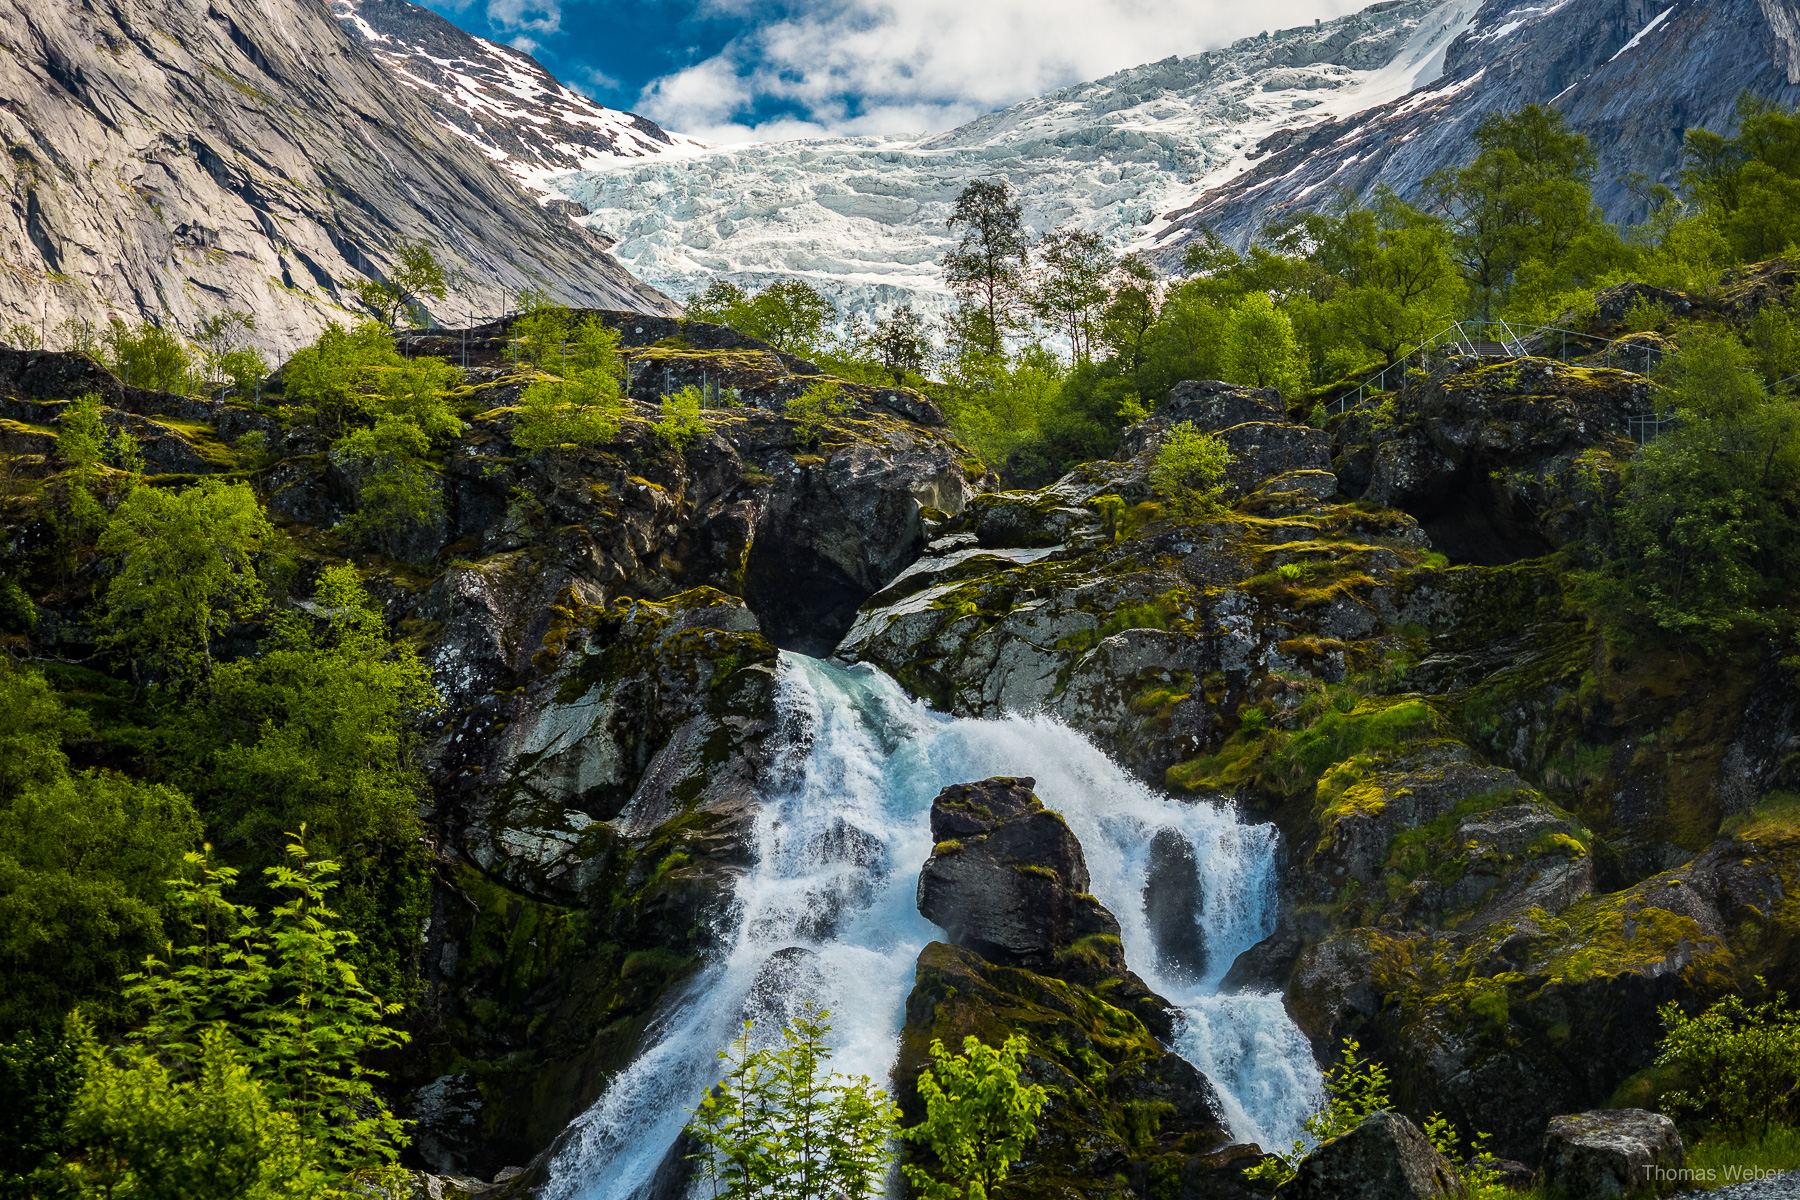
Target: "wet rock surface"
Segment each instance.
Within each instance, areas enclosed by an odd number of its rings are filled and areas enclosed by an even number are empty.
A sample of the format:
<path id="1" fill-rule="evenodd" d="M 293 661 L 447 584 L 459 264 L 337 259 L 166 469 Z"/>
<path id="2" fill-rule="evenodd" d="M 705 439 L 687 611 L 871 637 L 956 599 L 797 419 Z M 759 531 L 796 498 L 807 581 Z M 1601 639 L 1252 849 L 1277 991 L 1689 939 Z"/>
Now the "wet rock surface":
<path id="1" fill-rule="evenodd" d="M 1242 1174 L 1261 1154 L 1222 1152 L 1229 1137 L 1217 1092 L 1204 1074 L 1166 1047 L 1175 1030 L 1168 1004 L 1126 967 L 1115 918 L 1091 896 L 1081 846 L 1059 816 L 1044 809 L 1026 778 L 1000 777 L 943 789 L 930 811 L 935 850 L 919 874 L 919 911 L 945 928 L 956 945 L 933 942 L 919 956 L 894 1078 L 909 1116 L 919 1110 L 915 1087 L 935 1040 L 954 1050 L 971 1034 L 993 1045 L 1022 1033 L 1032 1046 L 1025 1073 L 1052 1095 L 1014 1184 L 1033 1196 L 1101 1173 L 1145 1177 L 1154 1162 L 1160 1175 L 1188 1176 L 1221 1197 L 1246 1194 Z"/>

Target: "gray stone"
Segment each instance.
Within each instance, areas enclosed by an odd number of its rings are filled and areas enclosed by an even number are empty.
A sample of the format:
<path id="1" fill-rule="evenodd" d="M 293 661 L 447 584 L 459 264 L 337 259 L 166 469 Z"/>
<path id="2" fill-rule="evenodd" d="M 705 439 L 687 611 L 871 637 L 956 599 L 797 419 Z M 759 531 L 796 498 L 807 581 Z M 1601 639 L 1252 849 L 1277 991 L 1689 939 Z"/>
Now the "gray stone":
<path id="1" fill-rule="evenodd" d="M 1417 1126 L 1399 1113 L 1385 1111 L 1371 1115 L 1350 1132 L 1321 1145 L 1301 1161 L 1294 1178 L 1275 1191 L 1278 1200 L 1435 1200 L 1457 1196 L 1460 1183 L 1450 1163 L 1434 1149 Z"/>
<path id="2" fill-rule="evenodd" d="M 1674 1190 L 1686 1157 L 1675 1123 L 1665 1116 L 1640 1109 L 1594 1110 L 1552 1118 L 1547 1128 L 1536 1182 L 1540 1187 L 1575 1197 L 1592 1198 L 1648 1196 Z"/>

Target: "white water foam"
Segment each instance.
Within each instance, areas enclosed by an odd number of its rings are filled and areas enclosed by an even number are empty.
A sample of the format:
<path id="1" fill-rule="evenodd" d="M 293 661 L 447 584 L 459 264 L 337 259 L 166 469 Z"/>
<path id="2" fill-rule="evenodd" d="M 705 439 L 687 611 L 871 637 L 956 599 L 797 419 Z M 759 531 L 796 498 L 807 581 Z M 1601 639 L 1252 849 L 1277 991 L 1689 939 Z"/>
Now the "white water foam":
<path id="1" fill-rule="evenodd" d="M 1061 814 L 1082 843 L 1095 894 L 1120 921 L 1127 960 L 1152 988 L 1183 1010 L 1186 1019 L 1173 1048 L 1205 1072 L 1218 1088 L 1235 1138 L 1284 1146 L 1323 1095 L 1310 1050 L 1276 995 L 1217 995 L 1218 981 L 1238 954 L 1268 934 L 1273 923 L 1275 834 L 1272 827 L 1245 825 L 1225 806 L 1171 801 L 1132 778 L 1078 733 L 1044 715 L 965 721 L 933 713 L 879 671 L 865 666 L 841 669 L 784 652 L 780 685 L 782 727 L 775 780 L 757 822 L 754 865 L 739 881 L 727 947 L 650 1031 L 650 1047 L 574 1125 L 551 1166 L 550 1200 L 629 1200 L 644 1193 L 703 1091 L 719 1076 L 717 1056 L 750 1018 L 770 1035 L 805 1000 L 832 1011 L 834 1069 L 885 1081 L 892 1067 L 917 953 L 940 933 L 915 907 L 916 874 L 931 850 L 928 809 L 942 786 L 1000 775 L 1030 775 L 1044 804 Z M 1208 953 L 1198 978 L 1159 964 L 1143 902 L 1151 840 L 1164 829 L 1179 832 L 1192 847 L 1201 885 L 1199 923 Z"/>

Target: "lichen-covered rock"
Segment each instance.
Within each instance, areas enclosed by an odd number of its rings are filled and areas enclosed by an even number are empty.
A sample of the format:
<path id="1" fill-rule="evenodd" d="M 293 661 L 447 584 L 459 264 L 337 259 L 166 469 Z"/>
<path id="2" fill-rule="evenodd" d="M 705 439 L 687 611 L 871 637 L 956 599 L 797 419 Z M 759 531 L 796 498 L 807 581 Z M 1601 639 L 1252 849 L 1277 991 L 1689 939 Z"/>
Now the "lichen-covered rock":
<path id="1" fill-rule="evenodd" d="M 930 815 L 934 849 L 918 876 L 917 903 L 921 914 L 947 931 L 953 941 L 997 963 L 1089 979 L 1124 973 L 1125 968 L 1118 923 L 1088 892 L 1089 875 L 1079 842 L 1059 815 L 1047 810 L 1032 792 L 1033 779 L 998 777 L 980 783 L 947 786 L 934 801 Z"/>
<path id="2" fill-rule="evenodd" d="M 1320 1145 L 1299 1163 L 1294 1177 L 1275 1191 L 1277 1200 L 1347 1200 L 1446 1200 L 1460 1194 L 1460 1183 L 1451 1164 L 1439 1154 L 1416 1125 L 1391 1109 L 1370 1115 L 1349 1132 Z"/>
<path id="3" fill-rule="evenodd" d="M 1545 1135 L 1536 1183 L 1546 1190 L 1564 1195 L 1596 1198 L 1652 1196 L 1678 1190 L 1685 1158 L 1683 1144 L 1673 1122 L 1667 1116 L 1639 1109 L 1609 1109 L 1552 1117 Z"/>

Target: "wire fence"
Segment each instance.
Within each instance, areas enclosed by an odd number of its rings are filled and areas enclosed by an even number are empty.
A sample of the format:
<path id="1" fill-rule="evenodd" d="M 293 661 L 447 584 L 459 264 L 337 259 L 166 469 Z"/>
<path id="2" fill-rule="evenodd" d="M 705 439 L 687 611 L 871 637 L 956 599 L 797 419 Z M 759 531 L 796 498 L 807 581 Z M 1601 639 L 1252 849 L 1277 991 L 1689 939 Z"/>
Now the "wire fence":
<path id="1" fill-rule="evenodd" d="M 1457 321 L 1412 349 L 1395 362 L 1364 378 L 1357 387 L 1323 406 L 1327 415 L 1341 414 L 1363 402 L 1369 395 L 1395 391 L 1408 377 L 1409 371 L 1426 371 L 1454 356 L 1493 358 L 1549 357 L 1564 362 L 1600 358 L 1603 366 L 1646 372 L 1655 366 L 1667 352 L 1662 346 L 1604 338 L 1561 327 L 1513 324 L 1502 319 Z"/>

